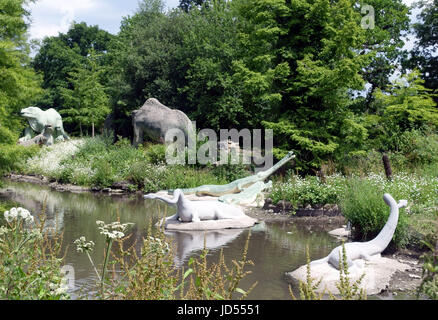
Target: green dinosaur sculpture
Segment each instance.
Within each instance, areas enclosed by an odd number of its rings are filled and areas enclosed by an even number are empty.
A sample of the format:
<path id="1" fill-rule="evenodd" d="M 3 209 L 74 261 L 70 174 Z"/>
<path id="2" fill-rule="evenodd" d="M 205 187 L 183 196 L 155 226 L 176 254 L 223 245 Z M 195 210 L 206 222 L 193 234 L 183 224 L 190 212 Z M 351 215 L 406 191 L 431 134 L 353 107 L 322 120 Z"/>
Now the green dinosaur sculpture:
<path id="1" fill-rule="evenodd" d="M 56 141 L 64 141 L 64 139 L 70 139 L 68 135 L 64 131 L 62 119 L 60 115 L 57 111 L 52 108 L 44 111 L 37 107 L 29 107 L 21 110 L 20 115 L 27 119 L 29 124 L 29 127 L 25 129 L 25 135 L 19 139 L 19 142 L 24 142 L 30 140 L 32 136 L 33 131 L 38 134 L 43 133 L 46 126 L 51 126 L 53 129 L 53 136 Z"/>
<path id="2" fill-rule="evenodd" d="M 251 204 L 258 200 L 264 201 L 264 196 L 263 192 L 264 190 L 272 188 L 272 181 L 268 181 L 266 184 L 262 181 L 258 181 L 253 184 L 247 188 L 246 188 L 239 193 L 233 194 L 227 194 L 219 197 L 218 201 L 223 202 L 230 204 L 245 205 Z"/>
<path id="3" fill-rule="evenodd" d="M 236 180 L 228 184 L 222 185 L 203 185 L 198 187 L 185 189 L 181 189 L 184 194 L 195 194 L 198 196 L 214 196 L 219 197 L 227 194 L 238 193 L 259 181 L 263 181 L 267 178 L 287 162 L 295 157 L 292 150 L 286 156 L 268 170 L 261 171 L 254 175 Z M 174 190 L 169 190 L 168 193 L 172 194 Z"/>

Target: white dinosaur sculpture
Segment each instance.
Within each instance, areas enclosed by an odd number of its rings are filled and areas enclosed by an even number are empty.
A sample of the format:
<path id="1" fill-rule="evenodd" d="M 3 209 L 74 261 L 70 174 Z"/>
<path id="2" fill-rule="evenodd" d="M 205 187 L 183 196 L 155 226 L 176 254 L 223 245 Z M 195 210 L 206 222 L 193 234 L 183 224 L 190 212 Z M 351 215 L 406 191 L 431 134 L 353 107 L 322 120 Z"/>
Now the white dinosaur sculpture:
<path id="1" fill-rule="evenodd" d="M 177 207 L 177 213 L 174 215 L 165 219 L 166 222 L 179 220 L 183 222 L 198 222 L 202 220 L 237 219 L 246 216 L 241 208 L 228 204 L 216 201 L 191 201 L 185 198 L 181 189 L 176 189 L 173 193 L 173 199 L 171 199 L 153 194 L 144 195 L 144 199 L 157 199 L 165 202 L 166 203 Z"/>
<path id="2" fill-rule="evenodd" d="M 390 208 L 390 214 L 388 220 L 383 228 L 380 232 L 374 239 L 367 242 L 352 242 L 344 244 L 346 253 L 348 267 L 355 266 L 360 268 L 363 266 L 353 260 L 358 259 L 371 260 L 371 257 L 379 254 L 384 251 L 391 241 L 397 226 L 399 215 L 399 208 L 407 206 L 407 200 L 400 200 L 398 204 L 390 194 L 386 193 L 383 197 L 385 202 Z M 338 246 L 332 250 L 328 256 L 322 259 L 316 260 L 310 263 L 311 266 L 323 263 L 328 263 L 337 269 L 339 269 L 339 261 L 342 254 L 342 246 Z"/>

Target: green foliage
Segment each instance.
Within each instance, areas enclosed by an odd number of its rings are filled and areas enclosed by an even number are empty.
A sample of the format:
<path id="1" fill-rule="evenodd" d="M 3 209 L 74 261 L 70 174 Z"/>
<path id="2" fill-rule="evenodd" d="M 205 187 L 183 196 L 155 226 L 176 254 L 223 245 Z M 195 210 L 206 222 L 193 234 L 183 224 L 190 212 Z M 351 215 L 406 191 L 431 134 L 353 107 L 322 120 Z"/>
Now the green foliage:
<path id="1" fill-rule="evenodd" d="M 421 294 L 425 294 L 429 299 L 438 300 L 438 239 L 435 246 L 428 243 L 426 243 L 430 250 L 430 251 L 422 256 L 424 260 L 422 278 L 422 282 L 418 289 L 417 293 L 417 297 Z M 438 230 L 438 221 L 431 221 L 435 224 L 436 230 Z"/>
<path id="2" fill-rule="evenodd" d="M 86 60 L 88 65 L 84 68 L 75 68 L 69 75 L 69 86 L 73 89 L 65 88 L 60 88 L 62 97 L 64 101 L 63 105 L 64 109 L 59 112 L 63 115 L 67 115 L 62 120 L 67 123 L 79 123 L 81 136 L 82 134 L 82 125 L 93 126 L 92 136 L 94 133 L 94 126 L 100 127 L 103 123 L 110 111 L 109 100 L 104 87 L 100 82 L 100 75 L 104 70 L 96 64 L 99 57 L 94 54 L 94 51 L 90 51 L 90 55 Z"/>
<path id="3" fill-rule="evenodd" d="M 162 164 L 166 162 L 166 146 L 162 144 L 154 144 L 147 146 L 144 150 L 145 156 L 148 162 L 152 164 Z"/>
<path id="4" fill-rule="evenodd" d="M 424 87 L 424 80 L 421 79 L 418 71 L 413 71 L 396 81 L 389 87 L 385 90 L 388 94 L 384 94 L 381 89 L 376 91 L 376 104 L 381 106 L 383 110 L 383 123 L 387 131 L 393 131 L 392 134 L 397 134 L 406 130 L 421 129 L 427 126 L 436 129 L 438 126 L 438 110 L 436 107 L 431 90 Z"/>
<path id="5" fill-rule="evenodd" d="M 96 221 L 102 234 L 106 236 L 106 247 L 102 269 L 100 275 L 89 254 L 93 249 L 94 243 L 86 241 L 84 236 L 75 241 L 78 251 L 86 253 L 99 279 L 99 289 L 98 297 L 102 299 L 145 300 L 174 300 L 178 299 L 203 300 L 228 300 L 236 298 L 236 292 L 242 300 L 248 295 L 256 283 L 246 291 L 238 287 L 242 279 L 251 272 L 244 269 L 248 266 L 253 265 L 253 262 L 247 259 L 247 253 L 250 235 L 249 233 L 240 261 L 233 260 L 233 266 L 227 266 L 222 251 L 218 263 L 212 263 L 209 267 L 206 258 L 209 251 L 205 248 L 199 258 L 190 258 L 187 270 L 177 268 L 172 260 L 174 256 L 174 248 L 164 233 L 162 229 L 148 229 L 145 237 L 141 239 L 141 253 L 137 252 L 137 240 L 134 240 L 133 245 L 126 245 L 127 240 L 136 234 L 124 235 L 129 224 L 120 224 L 119 221 L 106 225 L 101 221 Z M 114 264 L 113 274 L 109 276 L 108 264 Z M 120 270 L 115 278 L 115 269 Z"/>
<path id="6" fill-rule="evenodd" d="M 341 210 L 346 219 L 351 222 L 354 229 L 354 235 L 356 239 L 366 240 L 370 240 L 376 236 L 381 230 L 387 221 L 389 214 L 389 208 L 382 199 L 384 192 L 388 192 L 396 199 L 406 199 L 404 194 L 398 190 L 398 183 L 382 183 L 383 181 L 363 179 L 364 178 L 352 178 L 347 181 L 347 186 L 343 194 L 340 203 Z M 393 243 L 398 247 L 403 247 L 408 243 L 410 235 L 408 229 L 408 218 L 404 209 L 400 209 L 399 219 L 393 239 Z"/>
<path id="7" fill-rule="evenodd" d="M 67 119 L 66 132 L 79 132 L 78 121 L 87 119 L 74 116 L 84 116 L 85 108 L 90 114 L 90 122 L 83 123 L 90 125 L 94 120 L 96 125 L 102 121 L 103 114 L 108 113 L 105 109 L 109 107 L 101 83 L 108 82 L 108 74 L 102 67 L 108 65 L 106 54 L 109 48 L 109 43 L 114 36 L 96 26 L 89 26 L 85 22 L 80 23 L 73 23 L 67 33 L 44 38 L 34 59 L 32 65 L 37 72 L 41 73 L 43 80 L 42 86 L 45 90 L 44 96 L 40 97 L 37 102 L 37 106 L 52 107 L 59 111 L 65 109 L 70 110 L 66 113 L 73 118 Z M 96 105 L 92 104 L 89 99 L 97 98 Z M 69 124 L 69 120 L 75 122 Z M 91 108 L 94 112 L 89 112 Z"/>
<path id="8" fill-rule="evenodd" d="M 37 146 L 25 147 L 17 145 L 0 144 L 0 175 L 12 171 L 18 170 L 22 170 L 25 166 L 26 160 L 34 155 L 41 149 Z"/>
<path id="9" fill-rule="evenodd" d="M 324 184 L 318 177 L 308 176 L 304 179 L 298 176 L 291 176 L 285 183 L 278 183 L 274 185 L 269 197 L 273 200 L 273 203 L 277 203 L 282 200 L 285 200 L 290 202 L 294 208 L 300 208 L 305 207 L 308 205 L 316 205 L 335 204 L 339 203 L 340 198 L 345 188 L 345 179 L 341 177 L 337 176 L 328 177 Z"/>
<path id="10" fill-rule="evenodd" d="M 438 0 L 420 0 L 415 3 L 414 8 L 422 9 L 413 25 L 413 28 L 416 39 L 415 43 L 408 57 L 405 57 L 404 66 L 412 69 L 415 67 L 419 68 L 422 73 L 422 77 L 425 81 L 425 87 L 432 89 L 438 89 L 438 58 L 435 53 L 438 45 L 436 36 L 435 36 L 438 25 Z"/>
<path id="11" fill-rule="evenodd" d="M 40 224 L 34 224 L 31 222 L 30 228 L 27 224 L 20 216 L 14 220 L 7 222 L 5 226 L 0 227 L 0 258 L 2 262 L 0 266 L 0 295 L 1 299 L 12 300 L 53 300 L 68 299 L 69 297 L 65 292 L 61 268 L 63 260 L 60 256 L 61 236 L 57 235 L 49 235 L 44 231 L 44 224 L 43 215 L 40 215 Z"/>
<path id="12" fill-rule="evenodd" d="M 30 14 L 24 7 L 30 1 L 22 0 L 5 0 L 0 3 L 0 127 L 7 127 L 15 133 L 19 133 L 22 128 L 21 122 L 16 115 L 20 109 L 30 104 L 36 96 L 41 93 L 39 86 L 39 78 L 29 66 L 29 56 L 28 58 L 29 47 L 27 43 L 26 33 L 28 26 L 28 18 Z"/>
<path id="13" fill-rule="evenodd" d="M 433 169 L 434 164 L 438 163 L 438 136 L 433 130 L 409 130 L 396 135 L 395 134 L 388 138 L 381 137 L 379 144 L 382 144 L 382 149 L 392 150 L 384 153 L 388 155 L 392 168 L 394 172 L 404 172 L 421 171 L 426 168 Z M 383 168 L 382 158 L 383 154 L 373 149 L 364 154 L 348 155 L 341 158 L 336 163 L 338 170 L 348 175 L 355 174 L 363 176 L 372 173 L 382 172 Z M 424 176 L 429 176 L 434 174 L 427 174 Z"/>

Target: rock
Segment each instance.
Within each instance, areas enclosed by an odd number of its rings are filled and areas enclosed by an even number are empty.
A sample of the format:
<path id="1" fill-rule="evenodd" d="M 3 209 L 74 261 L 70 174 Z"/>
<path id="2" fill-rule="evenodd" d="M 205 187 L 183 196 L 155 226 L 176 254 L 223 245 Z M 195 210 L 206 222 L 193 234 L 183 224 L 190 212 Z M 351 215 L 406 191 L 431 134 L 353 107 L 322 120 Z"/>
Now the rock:
<path id="1" fill-rule="evenodd" d="M 119 189 L 124 191 L 128 191 L 131 184 L 127 181 L 122 181 L 114 183 L 111 187 L 111 189 Z"/>
<path id="2" fill-rule="evenodd" d="M 345 230 L 347 229 L 343 226 L 342 228 L 338 228 L 328 232 L 331 235 L 338 237 L 350 237 L 351 235 L 351 230 Z"/>
<path id="3" fill-rule="evenodd" d="M 379 256 L 375 256 L 369 261 L 362 260 L 363 264 L 363 268 L 353 267 L 349 269 L 349 274 L 350 282 L 353 282 L 359 279 L 362 274 L 365 274 L 360 287 L 365 289 L 367 295 L 378 294 L 388 286 L 393 275 L 398 271 L 404 271 L 410 268 L 410 265 L 403 264 L 396 260 Z M 315 291 L 320 293 L 324 291 L 324 288 L 333 294 L 339 294 L 336 284 L 339 280 L 339 271 L 327 263 L 322 263 L 322 264 L 311 266 L 311 275 L 316 281 L 323 280 Z M 293 282 L 299 281 L 306 282 L 307 270 L 307 266 L 305 265 L 292 272 L 286 274 L 289 279 Z"/>
<path id="4" fill-rule="evenodd" d="M 102 192 L 108 193 L 111 192 L 112 189 L 110 188 L 104 188 L 103 187 Z"/>
<path id="5" fill-rule="evenodd" d="M 247 216 L 242 216 L 242 217 L 235 219 L 205 220 L 207 221 L 191 222 L 170 221 L 165 224 L 166 230 L 184 230 L 188 231 L 197 230 L 206 230 L 229 229 L 237 229 L 251 227 L 256 224 L 257 220 Z"/>

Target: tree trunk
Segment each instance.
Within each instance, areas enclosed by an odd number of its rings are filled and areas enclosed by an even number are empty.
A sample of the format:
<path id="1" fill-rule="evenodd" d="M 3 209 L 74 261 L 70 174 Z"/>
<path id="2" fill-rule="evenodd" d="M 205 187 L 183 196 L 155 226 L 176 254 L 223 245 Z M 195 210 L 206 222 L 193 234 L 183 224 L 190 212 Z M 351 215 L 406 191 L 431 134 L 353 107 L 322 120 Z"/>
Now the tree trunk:
<path id="1" fill-rule="evenodd" d="M 82 138 L 83 134 L 81 122 L 79 122 L 80 130 L 80 135 Z"/>
<path id="2" fill-rule="evenodd" d="M 92 122 L 92 137 L 93 139 L 95 135 L 94 122 Z"/>

